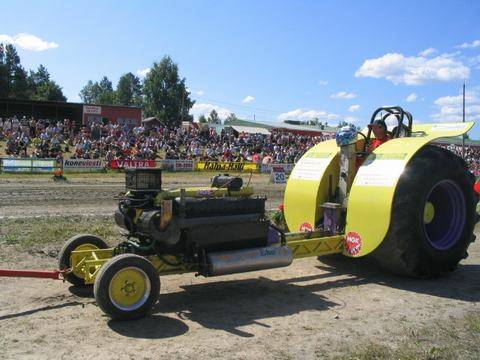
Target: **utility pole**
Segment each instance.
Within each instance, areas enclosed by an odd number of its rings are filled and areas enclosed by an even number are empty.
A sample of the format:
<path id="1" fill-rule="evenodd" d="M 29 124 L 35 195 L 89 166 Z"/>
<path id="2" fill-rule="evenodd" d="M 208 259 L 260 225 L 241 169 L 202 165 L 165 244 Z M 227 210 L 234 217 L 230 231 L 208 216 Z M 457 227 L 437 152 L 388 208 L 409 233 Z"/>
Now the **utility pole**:
<path id="1" fill-rule="evenodd" d="M 464 81 L 463 88 L 463 108 L 462 115 L 463 123 L 465 123 L 465 83 Z M 463 134 L 462 137 L 462 158 L 465 158 L 465 134 Z"/>
<path id="2" fill-rule="evenodd" d="M 185 87 L 183 87 L 182 97 L 181 102 L 181 124 L 183 124 L 184 118 L 184 108 L 185 92 Z"/>

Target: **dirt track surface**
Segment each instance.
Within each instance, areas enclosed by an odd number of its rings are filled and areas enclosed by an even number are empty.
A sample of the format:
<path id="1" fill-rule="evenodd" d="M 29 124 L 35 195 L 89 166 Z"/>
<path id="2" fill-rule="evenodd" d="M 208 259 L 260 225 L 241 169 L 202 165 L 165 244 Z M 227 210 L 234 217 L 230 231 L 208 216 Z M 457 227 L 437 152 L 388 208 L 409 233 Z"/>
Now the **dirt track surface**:
<path id="1" fill-rule="evenodd" d="M 99 215 L 111 215 L 115 211 L 118 201 L 114 199 L 124 190 L 124 178 L 121 173 L 116 176 L 93 177 L 73 175 L 68 177 L 68 182 L 53 182 L 50 176 L 35 177 L 31 176 L 0 176 L 0 218 L 23 218 L 28 217 L 88 215 L 92 216 Z M 277 185 L 269 184 L 269 176 L 257 174 L 252 177 L 251 184 L 255 189 L 257 196 L 267 196 L 267 209 L 276 209 L 283 200 L 284 185 Z M 209 186 L 213 174 L 209 173 L 186 173 L 168 174 L 163 175 L 163 187 L 167 189 L 194 186 Z M 243 177 L 245 185 L 248 181 L 249 176 L 245 175 Z"/>
<path id="2" fill-rule="evenodd" d="M 81 291 L 57 280 L 0 278 L 0 359 L 63 359 L 82 358 L 122 359 L 178 358 L 187 359 L 244 359 L 248 358 L 299 359 L 328 358 L 351 353 L 372 341 L 393 347 L 417 333 L 417 329 L 432 328 L 436 322 L 446 323 L 479 312 L 480 288 L 480 245 L 476 243 L 470 247 L 470 255 L 455 272 L 441 279 L 419 280 L 400 278 L 382 271 L 367 261 L 330 257 L 320 262 L 313 258 L 295 261 L 291 267 L 215 278 L 203 278 L 188 274 L 161 277 L 161 297 L 150 317 L 132 322 L 117 322 L 109 320 L 96 305 L 90 289 Z M 80 211 L 112 211 L 115 203 L 109 197 L 122 190 L 122 178 L 103 181 L 80 179 L 61 186 L 47 182 L 32 184 L 31 180 L 8 183 L 3 178 L 0 184 L 1 212 L 25 216 L 40 214 L 47 208 L 51 216 L 76 210 L 65 205 L 73 198 L 78 199 Z M 2 262 L 1 267 L 18 269 L 27 268 L 54 269 L 57 259 L 42 252 L 25 252 L 18 254 L 21 261 Z M 439 345 L 416 334 L 417 341 L 428 349 Z M 0 259 L 10 258 L 7 247 L 0 244 Z M 283 193 L 280 189 L 270 189 L 270 194 Z M 36 191 L 43 189 L 43 195 Z M 11 202 L 5 206 L 5 199 Z"/>
<path id="3" fill-rule="evenodd" d="M 299 260 L 288 268 L 206 279 L 187 274 L 164 277 L 159 301 L 152 316 L 141 320 L 128 322 L 115 322 L 108 319 L 96 306 L 89 290 L 81 292 L 59 281 L 0 278 L 0 357 L 12 359 L 22 358 L 43 359 L 100 358 L 104 359 L 175 358 L 199 359 L 222 358 L 291 358 L 308 359 L 338 355 L 374 340 L 389 345 L 399 342 L 417 328 L 426 327 L 438 320 L 447 321 L 477 311 L 480 297 L 480 284 L 479 247 L 474 245 L 471 256 L 452 275 L 436 280 L 414 280 L 400 278 L 379 272 L 374 266 L 341 258 L 322 263 L 315 259 Z M 3 265 L 11 267 L 51 267 L 55 265 L 54 259 L 37 256 L 28 256 L 20 263 Z"/>

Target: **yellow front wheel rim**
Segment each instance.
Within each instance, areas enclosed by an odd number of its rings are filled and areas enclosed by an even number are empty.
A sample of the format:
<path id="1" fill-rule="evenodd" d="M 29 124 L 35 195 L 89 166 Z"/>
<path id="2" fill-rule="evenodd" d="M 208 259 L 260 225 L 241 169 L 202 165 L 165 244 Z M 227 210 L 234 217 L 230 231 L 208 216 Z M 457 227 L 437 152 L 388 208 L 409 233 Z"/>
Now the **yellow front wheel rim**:
<path id="1" fill-rule="evenodd" d="M 73 251 L 93 250 L 95 250 L 99 249 L 99 247 L 90 243 L 85 243 L 75 248 Z M 73 274 L 82 279 L 85 277 L 85 267 L 83 263 L 83 266 L 78 267 L 72 269 Z M 84 259 L 85 260 L 89 260 L 90 258 L 89 257 Z"/>
<path id="2" fill-rule="evenodd" d="M 145 272 L 139 268 L 135 267 L 128 267 L 120 270 L 113 276 L 109 286 L 109 295 L 113 305 L 122 310 L 127 311 L 135 310 L 144 305 L 150 296 L 151 288 L 151 284 L 150 280 Z"/>

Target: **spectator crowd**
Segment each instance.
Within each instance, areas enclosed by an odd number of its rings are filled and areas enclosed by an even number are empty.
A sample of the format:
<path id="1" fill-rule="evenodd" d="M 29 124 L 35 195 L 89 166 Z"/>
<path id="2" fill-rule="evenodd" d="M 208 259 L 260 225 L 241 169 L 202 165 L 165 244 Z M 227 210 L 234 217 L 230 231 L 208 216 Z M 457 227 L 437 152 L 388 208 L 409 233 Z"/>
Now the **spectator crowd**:
<path id="1" fill-rule="evenodd" d="M 132 127 L 111 123 L 86 125 L 79 126 L 69 119 L 54 121 L 12 117 L 14 118 L 0 119 L 0 140 L 5 142 L 5 152 L 7 156 L 18 157 L 49 158 L 62 158 L 66 156 L 75 159 L 104 159 L 108 161 L 116 159 L 177 159 L 221 161 L 230 162 L 295 163 L 310 148 L 317 143 L 333 137 L 330 133 L 325 133 L 319 136 L 310 136 L 272 130 L 270 135 L 241 133 L 236 133 L 223 129 L 219 132 L 207 126 L 195 126 L 170 129 L 160 126 L 146 127 L 142 126 Z M 472 171 L 480 172 L 480 146 L 465 146 L 465 158 Z M 457 154 L 462 155 L 462 145 L 446 144 L 440 145 Z"/>
<path id="2" fill-rule="evenodd" d="M 108 161 L 116 159 L 180 159 L 236 162 L 251 161 L 256 162 L 295 163 L 310 147 L 333 136 L 327 133 L 317 136 L 300 135 L 272 130 L 271 135 L 240 133 L 235 133 L 223 129 L 219 132 L 209 126 L 169 128 L 158 126 L 147 127 L 142 126 L 132 127 L 115 124 L 93 124 L 89 126 L 78 126 L 71 120 L 57 121 L 40 120 L 14 117 L 0 120 L 0 140 L 6 141 L 5 153 L 9 156 L 44 158 L 62 158 L 66 156 L 75 159 L 104 159 Z"/>

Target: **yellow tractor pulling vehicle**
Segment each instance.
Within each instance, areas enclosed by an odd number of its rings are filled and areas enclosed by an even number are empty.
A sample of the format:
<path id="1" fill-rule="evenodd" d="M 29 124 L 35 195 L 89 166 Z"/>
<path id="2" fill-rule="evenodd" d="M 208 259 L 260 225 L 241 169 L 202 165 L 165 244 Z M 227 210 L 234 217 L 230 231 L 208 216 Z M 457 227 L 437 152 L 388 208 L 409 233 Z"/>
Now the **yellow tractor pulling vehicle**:
<path id="1" fill-rule="evenodd" d="M 389 135 L 391 139 L 372 151 L 370 146 L 373 140 L 371 127 L 359 133 L 353 128 L 343 128 L 335 139 L 319 143 L 308 151 L 295 166 L 287 183 L 284 201 L 284 214 L 290 232 L 286 232 L 271 224 L 265 213 L 265 198 L 253 197 L 253 189 L 243 185 L 241 177 L 214 176 L 211 187 L 197 187 L 170 191 L 161 189 L 161 169 L 126 171 L 126 193 L 115 214 L 115 222 L 124 229 L 126 240 L 112 248 L 97 236 L 82 234 L 68 240 L 59 254 L 59 269 L 49 277 L 65 279 L 77 286 L 94 285 L 95 299 L 102 310 L 113 319 L 135 319 L 146 315 L 157 301 L 160 289 L 159 276 L 190 272 L 206 276 L 215 276 L 288 266 L 294 259 L 340 253 L 350 257 L 372 256 L 385 268 L 402 275 L 418 277 L 433 277 L 454 270 L 460 260 L 467 256 L 467 248 L 474 239 L 477 197 L 473 189 L 474 179 L 463 160 L 448 150 L 428 144 L 438 138 L 459 136 L 469 131 L 473 123 L 413 124 L 412 116 L 399 107 L 383 107 L 374 112 L 370 123 L 394 119 L 395 125 Z M 40 276 L 34 272 L 0 272 L 4 276 Z"/>

